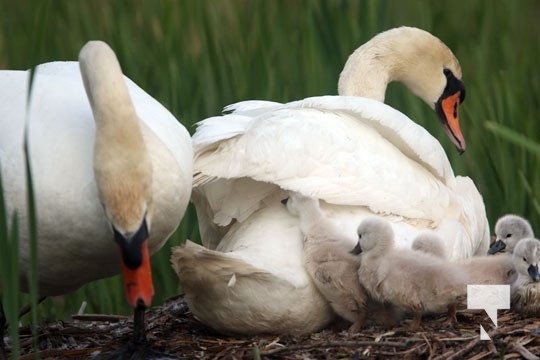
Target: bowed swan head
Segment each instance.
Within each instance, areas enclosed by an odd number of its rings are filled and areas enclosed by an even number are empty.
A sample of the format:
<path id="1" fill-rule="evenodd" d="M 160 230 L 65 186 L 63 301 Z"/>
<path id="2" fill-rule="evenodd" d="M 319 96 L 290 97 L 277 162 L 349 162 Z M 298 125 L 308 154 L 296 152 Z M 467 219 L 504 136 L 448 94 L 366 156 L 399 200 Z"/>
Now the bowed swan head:
<path id="1" fill-rule="evenodd" d="M 152 167 L 137 115 L 115 53 L 106 43 L 99 41 L 90 41 L 82 49 L 79 56 L 79 63 L 84 84 L 92 109 L 96 124 L 96 139 L 94 149 L 94 171 L 99 197 L 113 230 L 115 239 L 121 254 L 126 294 L 129 304 L 135 308 L 141 305 L 148 307 L 154 294 L 149 259 L 148 242 L 152 211 Z"/>
<path id="2" fill-rule="evenodd" d="M 436 112 L 442 126 L 460 154 L 466 150 L 466 144 L 459 125 L 458 110 L 459 104 L 463 102 L 465 97 L 465 88 L 461 79 L 462 75 L 459 62 L 450 49 L 438 38 L 421 29 L 409 27 L 399 27 L 379 34 L 357 49 L 348 59 L 340 76 L 338 87 L 339 95 L 368 97 L 383 102 L 388 83 L 395 81 L 401 82 L 417 96 L 425 102 Z M 363 75 L 370 72 L 370 76 Z"/>

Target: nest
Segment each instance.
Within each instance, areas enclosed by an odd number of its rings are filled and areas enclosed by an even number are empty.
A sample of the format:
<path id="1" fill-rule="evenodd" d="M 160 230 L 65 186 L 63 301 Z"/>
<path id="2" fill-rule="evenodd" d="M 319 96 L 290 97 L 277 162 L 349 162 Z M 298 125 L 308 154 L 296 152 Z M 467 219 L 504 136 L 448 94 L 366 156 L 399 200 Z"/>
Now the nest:
<path id="1" fill-rule="evenodd" d="M 446 316 L 424 317 L 419 331 L 410 331 L 405 321 L 400 327 L 389 329 L 374 326 L 362 329 L 360 333 L 350 335 L 346 330 L 346 325 L 337 323 L 325 330 L 305 336 L 283 336 L 269 335 L 247 336 L 228 336 L 217 333 L 201 324 L 191 313 L 182 296 L 169 299 L 163 306 L 149 310 L 146 317 L 148 341 L 155 350 L 189 359 L 373 359 L 381 358 L 410 359 L 511 359 L 515 358 L 540 359 L 540 318 L 523 319 L 516 313 L 510 310 L 499 310 L 498 327 L 494 326 L 485 312 L 458 311 L 456 325 L 445 325 Z M 129 317 L 105 315 L 78 315 L 69 323 L 60 321 L 41 325 L 38 329 L 39 356 L 43 359 L 89 359 L 96 353 L 119 349 L 129 340 L 132 330 L 132 321 Z M 33 341 L 28 328 L 21 328 L 21 360 L 34 358 Z M 480 327 L 481 323 L 492 340 L 480 340 Z"/>

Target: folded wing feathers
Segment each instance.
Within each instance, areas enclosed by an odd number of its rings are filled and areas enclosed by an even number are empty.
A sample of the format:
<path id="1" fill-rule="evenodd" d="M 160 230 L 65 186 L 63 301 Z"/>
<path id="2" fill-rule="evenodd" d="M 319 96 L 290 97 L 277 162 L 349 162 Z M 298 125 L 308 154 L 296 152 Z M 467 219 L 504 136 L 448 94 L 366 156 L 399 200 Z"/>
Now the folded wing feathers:
<path id="1" fill-rule="evenodd" d="M 200 186 L 221 179 L 247 177 L 259 181 L 275 184 L 284 189 L 300 191 L 336 204 L 355 205 L 364 204 L 376 212 L 390 212 L 413 218 L 435 218 L 448 206 L 450 195 L 444 185 L 452 186 L 454 182 L 453 172 L 441 146 L 427 131 L 413 122 L 404 115 L 388 106 L 373 100 L 354 97 L 325 96 L 284 104 L 268 102 L 250 101 L 235 104 L 225 109 L 233 114 L 202 120 L 194 137 L 194 143 L 197 168 L 193 186 Z M 416 198 L 424 196 L 438 199 L 439 204 L 431 205 L 429 210 L 416 207 L 402 198 L 402 189 L 393 194 L 390 186 L 381 186 L 380 182 L 373 180 L 373 176 L 378 177 L 377 171 L 384 171 L 387 166 L 365 158 L 366 151 L 356 152 L 359 140 L 350 133 L 353 128 L 361 134 L 367 131 L 387 139 L 389 149 L 426 175 L 419 179 L 425 182 Z M 355 163 L 368 164 L 365 169 L 354 170 Z M 340 146 L 337 151 L 328 151 L 327 146 Z M 332 126 L 324 126 L 324 119 L 334 122 Z M 404 166 L 397 160 L 392 166 Z M 394 181 L 395 177 L 386 177 L 387 181 Z"/>

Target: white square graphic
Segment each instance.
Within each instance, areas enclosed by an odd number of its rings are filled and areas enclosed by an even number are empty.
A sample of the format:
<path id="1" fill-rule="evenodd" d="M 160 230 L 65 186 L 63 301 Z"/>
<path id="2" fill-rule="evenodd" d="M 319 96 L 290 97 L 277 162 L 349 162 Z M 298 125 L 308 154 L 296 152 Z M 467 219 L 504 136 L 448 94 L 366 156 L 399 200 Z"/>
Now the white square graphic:
<path id="1" fill-rule="evenodd" d="M 497 327 L 497 309 L 510 309 L 510 285 L 468 285 L 467 290 L 467 309 L 484 309 L 495 325 Z M 481 340 L 488 340 L 490 339 L 485 330 L 481 326 Z"/>

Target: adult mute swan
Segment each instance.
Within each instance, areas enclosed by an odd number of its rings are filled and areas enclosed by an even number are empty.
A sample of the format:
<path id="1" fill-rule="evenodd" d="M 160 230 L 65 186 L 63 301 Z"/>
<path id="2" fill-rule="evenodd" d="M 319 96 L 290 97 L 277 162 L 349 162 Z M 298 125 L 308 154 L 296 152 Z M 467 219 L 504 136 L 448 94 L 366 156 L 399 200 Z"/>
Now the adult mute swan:
<path id="1" fill-rule="evenodd" d="M 174 251 L 172 259 L 191 310 L 204 322 L 221 331 L 253 333 L 266 332 L 307 333 L 325 326 L 331 319 L 332 313 L 303 267 L 304 258 L 299 220 L 287 212 L 280 202 L 292 190 L 318 199 L 324 215 L 339 226 L 353 247 L 356 241 L 356 230 L 363 217 L 375 215 L 385 218 L 392 224 L 396 246 L 408 247 L 419 232 L 430 229 L 443 238 L 449 259 L 464 258 L 487 252 L 489 242 L 489 228 L 482 199 L 471 179 L 455 175 L 440 143 L 423 128 L 401 113 L 383 103 L 385 90 L 390 81 L 400 81 L 434 109 L 447 133 L 460 152 L 466 147 L 458 122 L 458 106 L 465 95 L 458 60 L 439 39 L 420 29 L 401 27 L 381 33 L 355 51 L 349 58 L 339 79 L 339 96 L 315 97 L 285 104 L 261 101 L 245 101 L 226 107 L 227 114 L 201 121 L 192 139 L 195 153 L 193 200 L 197 210 L 203 247 L 191 243 Z"/>
<path id="2" fill-rule="evenodd" d="M 21 225 L 20 260 L 20 284 L 27 291 L 29 260 L 26 181 L 23 143 L 26 111 L 29 119 L 28 128 L 29 153 L 35 193 L 38 221 L 39 295 L 58 295 L 72 291 L 88 282 L 123 272 L 127 299 L 135 311 L 134 341 L 144 341 L 144 309 L 150 305 L 154 292 L 150 269 L 149 256 L 161 248 L 180 223 L 190 198 L 193 166 L 193 153 L 189 134 L 171 113 L 123 74 L 115 54 L 108 45 L 100 41 L 91 41 L 84 46 L 79 55 L 79 62 L 56 62 L 39 65 L 36 69 L 30 102 L 27 109 L 29 72 L 23 71 L 0 71 L 0 162 L 8 214 L 17 210 Z"/>

